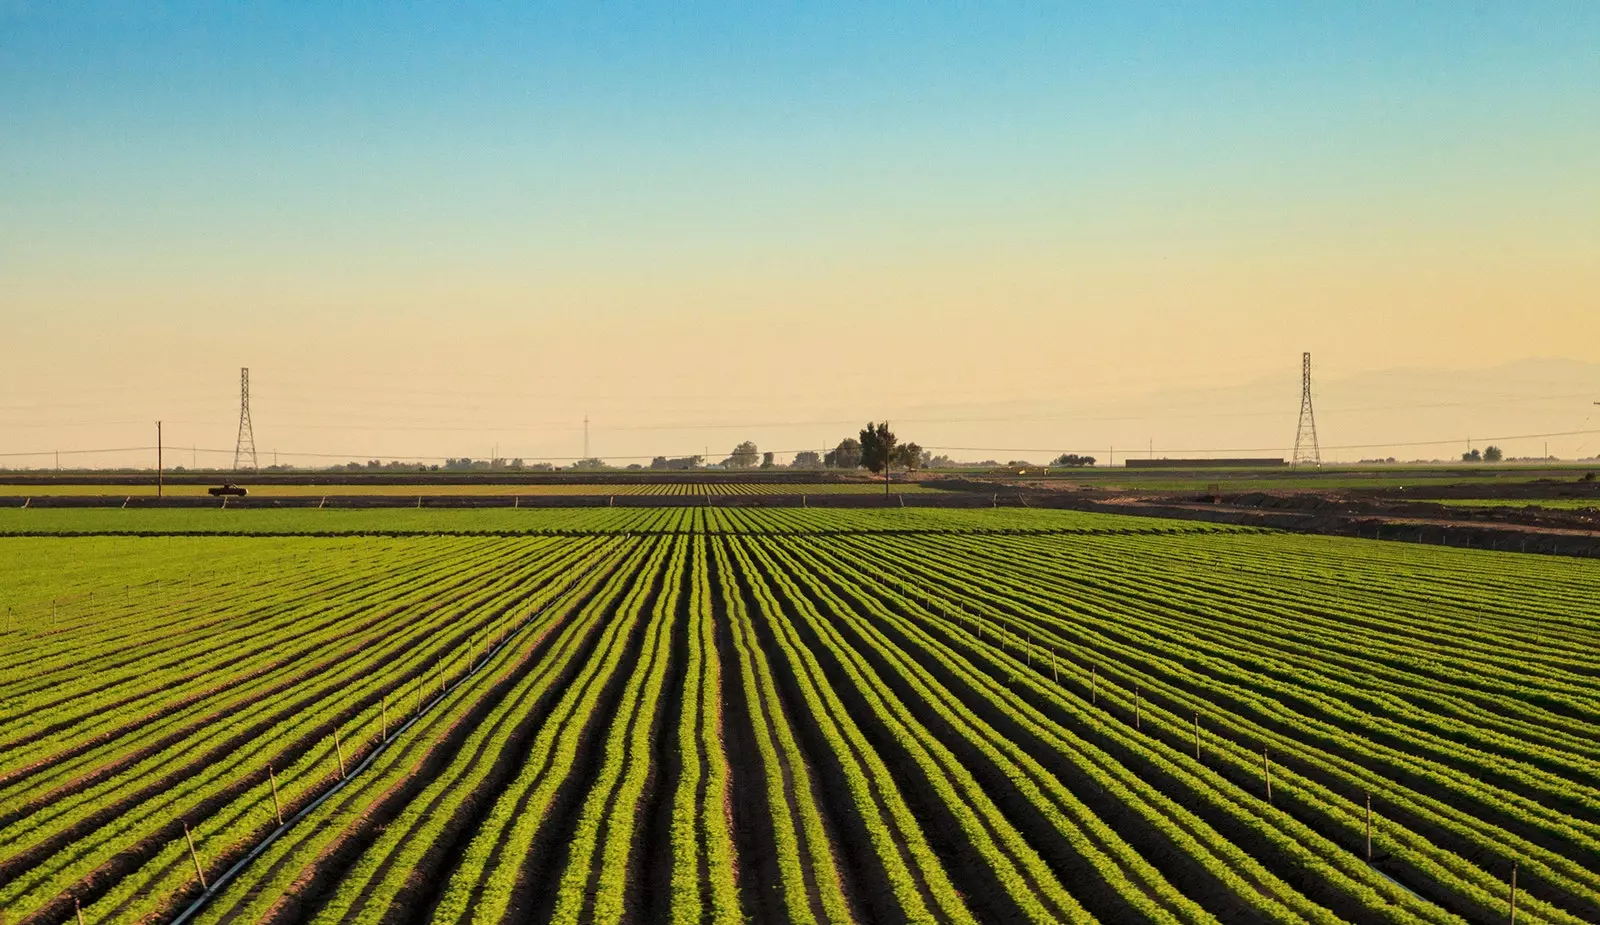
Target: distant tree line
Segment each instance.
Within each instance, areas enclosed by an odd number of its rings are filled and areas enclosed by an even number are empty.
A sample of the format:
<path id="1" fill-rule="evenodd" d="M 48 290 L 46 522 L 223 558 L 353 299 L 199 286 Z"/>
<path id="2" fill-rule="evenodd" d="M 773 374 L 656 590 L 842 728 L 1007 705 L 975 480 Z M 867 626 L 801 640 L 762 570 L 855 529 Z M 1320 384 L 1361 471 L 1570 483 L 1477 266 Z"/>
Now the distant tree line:
<path id="1" fill-rule="evenodd" d="M 657 455 L 646 466 L 636 462 L 626 465 L 626 470 L 684 471 L 711 468 L 739 471 L 756 469 L 769 470 L 784 468 L 810 470 L 821 469 L 854 470 L 864 468 L 877 475 L 894 468 L 909 471 L 958 467 L 981 468 L 1034 468 L 1027 460 L 1012 460 L 1004 464 L 992 459 L 976 462 L 957 462 L 947 455 L 935 455 L 913 441 L 901 441 L 886 422 L 868 422 L 854 437 L 843 437 L 833 449 L 820 452 L 805 449 L 796 453 L 787 467 L 778 462 L 774 451 L 762 451 L 753 440 L 741 441 L 715 465 L 700 455 L 673 457 Z M 477 471 L 496 470 L 549 471 L 558 468 L 549 463 L 526 464 L 522 458 L 485 460 L 464 457 L 447 459 L 443 467 L 446 471 Z M 563 468 L 580 472 L 619 468 L 596 456 L 574 461 Z M 1071 467 L 1095 466 L 1096 459 L 1092 456 L 1064 453 L 1052 460 L 1050 466 Z M 412 463 L 369 461 L 364 465 L 353 461 L 342 469 L 429 469 Z M 1498 449 L 1492 448 L 1481 457 L 1489 461 L 1498 461 Z"/>

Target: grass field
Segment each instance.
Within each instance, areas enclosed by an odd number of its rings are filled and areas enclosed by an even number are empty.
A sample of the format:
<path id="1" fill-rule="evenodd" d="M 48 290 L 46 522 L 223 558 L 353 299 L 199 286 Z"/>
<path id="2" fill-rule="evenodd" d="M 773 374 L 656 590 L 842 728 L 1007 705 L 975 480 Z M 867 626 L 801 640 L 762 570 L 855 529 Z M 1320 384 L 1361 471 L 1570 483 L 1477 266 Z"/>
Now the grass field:
<path id="1" fill-rule="evenodd" d="M 202 911 L 196 921 L 443 922 L 575 921 L 1490 922 L 1506 917 L 1512 863 L 1517 863 L 1519 922 L 1600 922 L 1600 566 L 1584 561 L 1196 527 L 1113 532 L 1119 518 L 1033 511 L 694 511 L 512 511 L 576 535 L 0 537 L 0 602 L 9 612 L 0 640 L 0 906 L 13 922 L 73 922 L 75 897 L 87 923 L 165 921 L 201 893 L 195 861 L 211 884 L 251 848 L 280 832 Z M 151 531 L 209 511 L 23 511 L 7 515 L 134 515 Z M 386 512 L 235 512 L 250 518 L 402 517 Z M 504 512 L 420 512 L 437 525 Z M 1366 862 L 1366 796 L 1372 797 L 1372 866 Z"/>
<path id="2" fill-rule="evenodd" d="M 246 479 L 239 483 L 247 487 L 251 497 L 389 496 L 489 496 L 500 497 L 653 495 L 690 496 L 884 494 L 883 483 L 763 483 L 559 484 L 516 484 L 494 483 L 468 484 L 344 484 L 298 485 L 252 484 Z M 156 485 L 66 484 L 0 484 L 0 497 L 156 497 Z M 169 497 L 206 497 L 208 485 L 168 484 L 162 492 Z M 917 493 L 937 490 L 914 483 L 890 483 L 891 493 Z"/>

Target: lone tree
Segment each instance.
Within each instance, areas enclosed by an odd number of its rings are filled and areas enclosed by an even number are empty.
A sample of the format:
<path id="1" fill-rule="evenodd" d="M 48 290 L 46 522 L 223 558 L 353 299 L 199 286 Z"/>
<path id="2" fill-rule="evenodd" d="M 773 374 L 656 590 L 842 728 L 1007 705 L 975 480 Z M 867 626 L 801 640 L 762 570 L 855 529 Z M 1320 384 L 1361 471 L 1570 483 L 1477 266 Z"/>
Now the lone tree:
<path id="1" fill-rule="evenodd" d="M 871 422 L 859 433 L 862 447 L 862 463 L 874 473 L 883 472 L 886 499 L 890 492 L 890 468 L 894 461 L 897 448 L 895 435 L 889 430 L 887 421 L 877 424 Z"/>
<path id="2" fill-rule="evenodd" d="M 887 422 L 877 423 L 870 422 L 860 432 L 861 464 L 874 473 L 885 472 L 893 460 L 896 444 L 896 436 L 889 430 Z"/>
<path id="3" fill-rule="evenodd" d="M 741 469 L 753 468 L 758 465 L 760 458 L 760 452 L 756 444 L 748 440 L 736 445 L 726 463 L 732 468 Z"/>
<path id="4" fill-rule="evenodd" d="M 1503 458 L 1503 451 L 1497 446 L 1490 445 L 1483 451 L 1483 461 L 1488 462 L 1500 462 Z"/>

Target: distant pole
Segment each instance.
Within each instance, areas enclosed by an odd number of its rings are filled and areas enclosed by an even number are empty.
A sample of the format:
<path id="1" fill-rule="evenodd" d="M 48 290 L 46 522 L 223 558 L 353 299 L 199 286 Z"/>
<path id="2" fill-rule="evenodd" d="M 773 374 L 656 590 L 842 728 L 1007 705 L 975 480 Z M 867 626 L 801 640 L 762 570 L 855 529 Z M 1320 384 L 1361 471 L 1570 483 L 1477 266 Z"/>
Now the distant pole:
<path id="1" fill-rule="evenodd" d="M 889 433 L 889 423 L 886 419 L 883 424 L 883 430 L 885 437 L 883 444 L 883 450 L 885 454 L 884 467 L 885 497 L 888 498 L 890 494 L 890 472 L 891 452 L 887 437 Z"/>
<path id="2" fill-rule="evenodd" d="M 163 451 L 162 428 L 162 422 L 157 420 L 158 440 L 158 477 L 157 486 L 158 490 L 157 494 L 158 500 L 162 498 L 163 494 Z"/>
<path id="3" fill-rule="evenodd" d="M 589 425 L 589 416 L 585 413 L 584 420 L 583 451 L 583 456 L 586 461 L 590 457 Z"/>

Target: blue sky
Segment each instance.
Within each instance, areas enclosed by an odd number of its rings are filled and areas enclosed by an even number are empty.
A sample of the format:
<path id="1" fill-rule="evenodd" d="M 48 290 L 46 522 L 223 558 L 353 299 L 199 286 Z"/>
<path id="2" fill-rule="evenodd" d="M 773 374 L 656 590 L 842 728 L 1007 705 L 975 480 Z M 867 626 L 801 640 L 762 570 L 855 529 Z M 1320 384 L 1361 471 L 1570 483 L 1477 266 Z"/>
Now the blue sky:
<path id="1" fill-rule="evenodd" d="M 840 330 L 907 343 L 873 400 L 885 414 L 920 403 L 1034 401 L 1037 379 L 1058 363 L 1092 371 L 1087 386 L 1115 398 L 1157 373 L 1229 386 L 1296 368 L 1299 349 L 1313 349 L 1346 371 L 1504 361 L 1549 354 L 1600 362 L 1600 346 L 1566 337 L 1599 296 L 1600 6 L 1592 3 L 618 4 L 50 4 L 12 1 L 0 9 L 0 312 L 43 348 L 0 375 L 9 391 L 103 388 L 137 366 L 123 352 L 150 337 L 180 390 L 218 375 L 196 357 L 275 369 L 287 380 L 382 384 L 395 352 L 414 357 L 444 391 L 473 392 L 474 367 L 531 364 L 555 383 L 545 393 L 552 417 L 576 417 L 599 391 L 628 419 L 792 421 L 814 410 L 862 407 L 847 360 L 826 355 Z M 807 356 L 815 383 L 788 389 L 757 409 L 725 388 L 790 366 Z M 215 321 L 249 318 L 247 348 Z M 321 355 L 303 345 L 307 326 L 318 329 Z"/>

